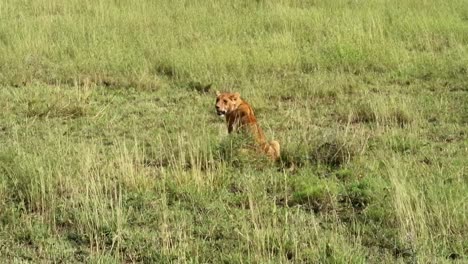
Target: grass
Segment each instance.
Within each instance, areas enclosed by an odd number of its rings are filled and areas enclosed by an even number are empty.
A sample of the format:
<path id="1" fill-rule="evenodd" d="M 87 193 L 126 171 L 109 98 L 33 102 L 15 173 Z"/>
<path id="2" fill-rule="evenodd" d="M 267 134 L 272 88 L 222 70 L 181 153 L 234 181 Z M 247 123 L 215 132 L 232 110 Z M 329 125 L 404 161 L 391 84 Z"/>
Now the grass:
<path id="1" fill-rule="evenodd" d="M 468 120 L 468 2 L 464 0 L 444 1 L 181 1 L 25 1 L 1 1 L 0 6 L 0 213 L 0 257 L 8 262 L 175 263 L 464 263 L 468 261 L 467 176 Z M 281 141 L 282 159 L 274 164 L 251 153 L 240 155 L 233 146 L 243 146 L 243 139 L 227 135 L 224 121 L 214 114 L 214 90 L 238 91 L 251 104 L 268 137 Z"/>

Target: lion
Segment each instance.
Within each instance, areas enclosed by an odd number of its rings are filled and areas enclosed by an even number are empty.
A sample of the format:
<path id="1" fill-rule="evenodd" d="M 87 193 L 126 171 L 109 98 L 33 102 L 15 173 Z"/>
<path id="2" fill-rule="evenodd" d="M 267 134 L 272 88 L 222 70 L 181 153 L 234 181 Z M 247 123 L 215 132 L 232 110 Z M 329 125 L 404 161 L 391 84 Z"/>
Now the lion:
<path id="1" fill-rule="evenodd" d="M 249 133 L 255 139 L 260 151 L 264 153 L 273 160 L 278 160 L 280 156 L 280 147 L 279 142 L 274 140 L 267 142 L 264 133 L 258 124 L 253 110 L 249 104 L 241 98 L 239 93 L 229 93 L 225 92 L 221 93 L 217 90 L 216 95 L 216 105 L 215 103 L 216 113 L 220 116 L 225 116 L 227 125 L 228 133 L 237 132 Z"/>

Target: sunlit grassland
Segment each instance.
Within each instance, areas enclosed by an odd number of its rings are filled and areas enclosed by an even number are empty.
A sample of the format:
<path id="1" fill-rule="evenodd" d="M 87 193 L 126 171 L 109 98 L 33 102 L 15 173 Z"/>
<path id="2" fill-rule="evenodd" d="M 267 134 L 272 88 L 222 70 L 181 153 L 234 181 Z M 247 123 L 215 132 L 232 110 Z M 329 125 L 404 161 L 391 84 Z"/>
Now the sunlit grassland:
<path id="1" fill-rule="evenodd" d="M 12 1 L 0 1 L 0 258 L 9 261 L 43 262 L 144 263 L 184 262 L 207 263 L 463 263 L 468 261 L 468 139 L 468 2 L 463 0 L 445 1 L 150 1 Z M 280 140 L 283 152 L 281 161 L 273 165 L 261 157 L 243 157 L 230 148 L 242 143 L 237 137 L 227 137 L 225 125 L 214 113 L 214 90 L 238 91 L 253 106 L 267 137 Z M 204 85 L 213 84 L 208 94 L 203 92 Z"/>

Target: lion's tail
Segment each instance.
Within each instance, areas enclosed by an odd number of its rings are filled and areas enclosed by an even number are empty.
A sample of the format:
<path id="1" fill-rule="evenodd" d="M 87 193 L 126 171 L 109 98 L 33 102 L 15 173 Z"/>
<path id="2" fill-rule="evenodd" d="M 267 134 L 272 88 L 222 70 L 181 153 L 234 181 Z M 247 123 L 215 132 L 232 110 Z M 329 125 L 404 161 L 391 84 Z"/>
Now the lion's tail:
<path id="1" fill-rule="evenodd" d="M 279 142 L 275 140 L 271 140 L 269 143 L 270 147 L 269 154 L 276 160 L 278 160 L 280 157 L 280 146 Z"/>

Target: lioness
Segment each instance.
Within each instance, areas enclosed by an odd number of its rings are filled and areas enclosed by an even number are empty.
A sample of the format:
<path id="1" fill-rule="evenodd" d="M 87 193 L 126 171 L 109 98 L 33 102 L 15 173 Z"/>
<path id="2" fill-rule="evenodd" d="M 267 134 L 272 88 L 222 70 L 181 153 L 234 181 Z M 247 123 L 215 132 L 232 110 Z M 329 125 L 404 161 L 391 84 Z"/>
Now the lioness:
<path id="1" fill-rule="evenodd" d="M 273 140 L 267 143 L 264 133 L 258 124 L 251 106 L 245 101 L 241 99 L 239 93 L 227 93 L 225 92 L 221 93 L 217 91 L 216 94 L 216 103 L 215 107 L 218 115 L 227 117 L 226 118 L 228 133 L 232 133 L 234 131 L 251 133 L 253 136 L 261 151 L 268 155 L 271 159 L 276 160 L 280 157 L 280 146 L 278 141 Z"/>

